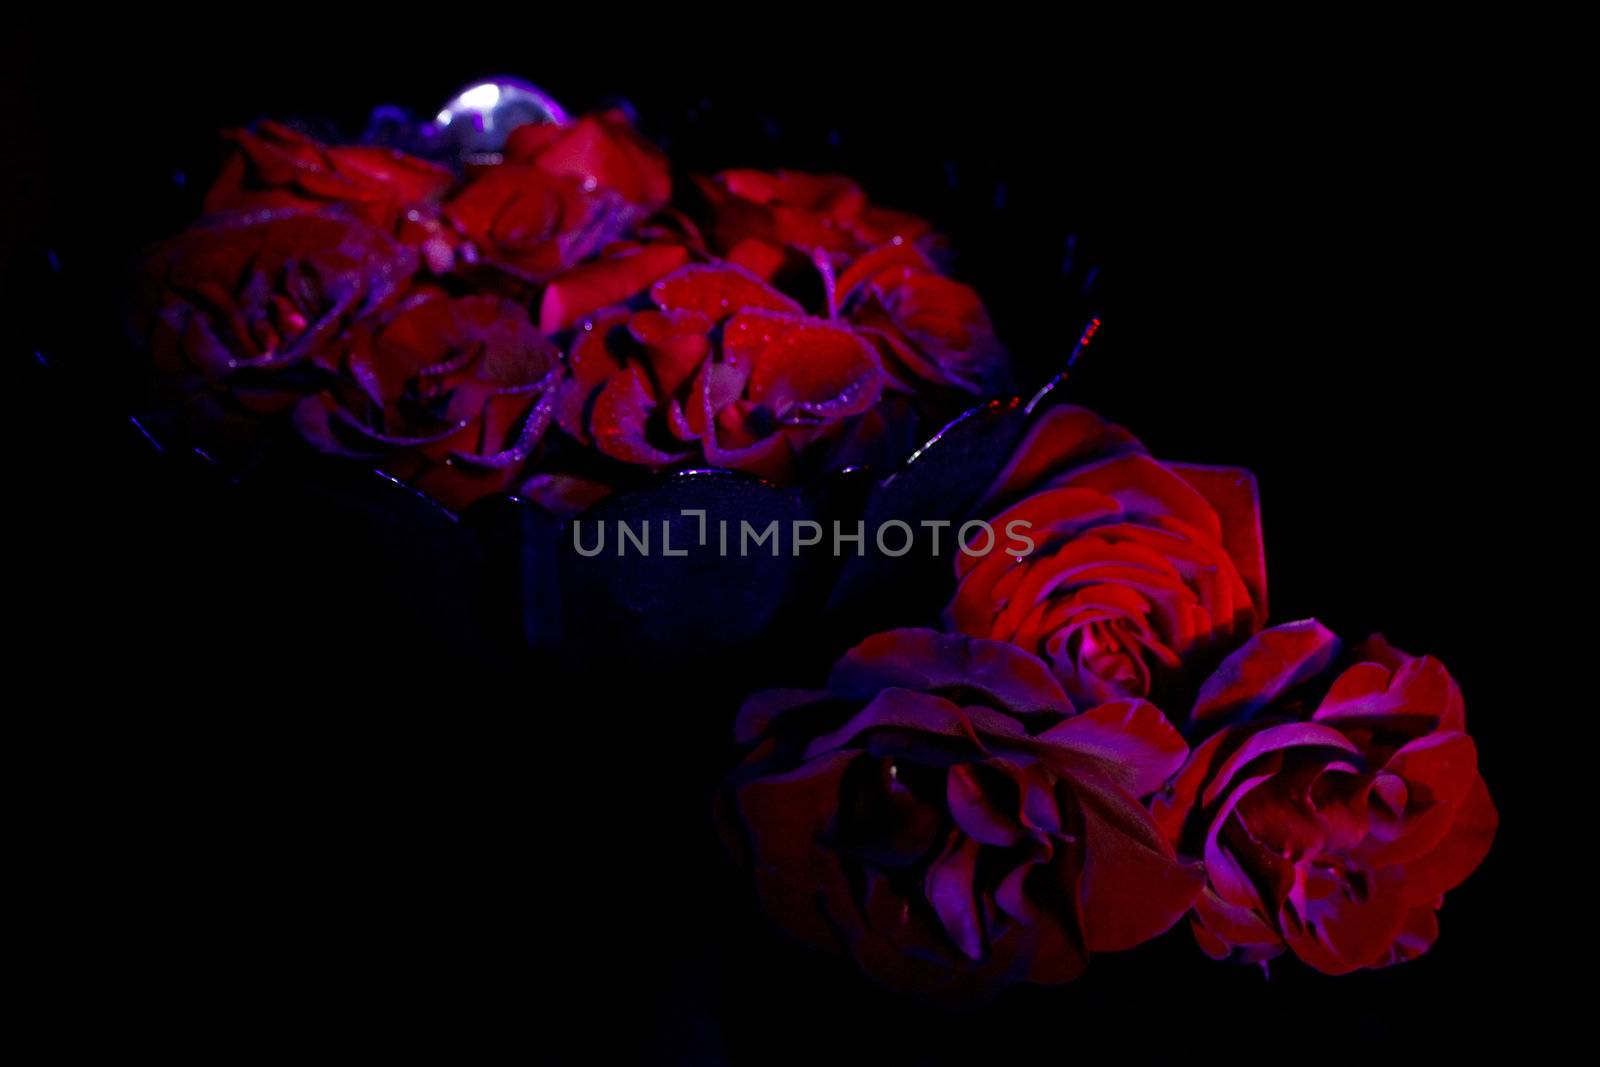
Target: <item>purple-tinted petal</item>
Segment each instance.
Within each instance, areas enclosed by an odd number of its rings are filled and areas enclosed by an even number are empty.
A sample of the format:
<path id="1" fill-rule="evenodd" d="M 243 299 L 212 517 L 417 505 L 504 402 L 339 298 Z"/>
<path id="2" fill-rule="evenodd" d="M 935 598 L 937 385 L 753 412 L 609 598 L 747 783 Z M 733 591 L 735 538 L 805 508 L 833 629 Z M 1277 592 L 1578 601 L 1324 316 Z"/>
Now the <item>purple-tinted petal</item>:
<path id="1" fill-rule="evenodd" d="M 1132 795 L 1145 796 L 1158 789 L 1183 766 L 1189 749 L 1183 739 L 1154 705 L 1142 700 L 1127 700 L 1104 704 L 1066 720 L 1043 733 L 1040 737 L 1101 761 L 1107 774 Z"/>
<path id="2" fill-rule="evenodd" d="M 905 629 L 874 635 L 854 648 L 833 668 L 828 689 L 844 697 L 866 698 L 889 685 L 931 692 L 948 691 L 979 694 L 1001 708 L 1017 714 L 1070 714 L 1073 707 L 1049 667 L 1037 658 L 1007 643 L 942 634 L 928 629 Z"/>
<path id="3" fill-rule="evenodd" d="M 978 843 L 954 831 L 944 852 L 928 870 L 925 891 L 930 902 L 948 934 L 965 956 L 976 961 L 982 957 L 984 948 L 982 927 L 974 894 L 974 880 L 980 847 Z"/>
<path id="4" fill-rule="evenodd" d="M 1216 723 L 1242 720 L 1274 702 L 1286 692 L 1324 672 L 1337 654 L 1340 645 L 1337 637 L 1313 619 L 1276 626 L 1253 636 L 1245 645 L 1228 657 L 1202 686 L 1190 717 L 1195 721 Z"/>
<path id="5" fill-rule="evenodd" d="M 796 708 L 813 705 L 828 698 L 828 694 L 811 690 L 791 689 L 773 689 L 756 693 L 747 699 L 736 716 L 734 726 L 735 742 L 742 746 L 752 744 L 768 732 L 785 713 Z"/>
<path id="6" fill-rule="evenodd" d="M 1360 750 L 1341 733 L 1328 727 L 1309 723 L 1289 723 L 1263 729 L 1249 737 L 1227 758 L 1203 794 L 1202 803 L 1209 808 L 1228 790 L 1231 779 L 1261 756 L 1286 749 L 1302 746 L 1336 749 L 1360 758 Z"/>

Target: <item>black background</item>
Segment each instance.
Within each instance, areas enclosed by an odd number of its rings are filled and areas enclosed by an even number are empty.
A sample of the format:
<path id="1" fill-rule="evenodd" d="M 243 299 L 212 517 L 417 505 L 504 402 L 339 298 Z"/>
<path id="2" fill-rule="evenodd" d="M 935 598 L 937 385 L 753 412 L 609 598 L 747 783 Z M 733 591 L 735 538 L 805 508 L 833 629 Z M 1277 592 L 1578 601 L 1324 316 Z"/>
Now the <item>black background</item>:
<path id="1" fill-rule="evenodd" d="M 21 659 L 40 672 L 21 757 L 39 777 L 21 812 L 40 849 L 36 883 L 53 905 L 34 925 L 52 947 L 33 986 L 67 1011 L 59 1035 L 171 1039 L 225 1050 L 272 1041 L 299 1048 L 318 1023 L 353 1025 L 341 1044 L 441 1032 L 452 1043 L 506 1038 L 541 1060 L 985 1062 L 1018 1053 L 1065 1056 L 1465 1048 L 1514 1028 L 1501 991 L 1530 959 L 1525 871 L 1545 869 L 1529 836 L 1542 784 L 1525 727 L 1540 624 L 1526 616 L 1525 494 L 1517 472 L 1534 430 L 1516 388 L 1515 216 L 1525 130 L 1493 65 L 1418 58 L 1418 48 L 1357 43 L 1335 58 L 1088 65 L 1086 43 L 1020 56 L 1000 44 L 891 45 L 862 30 L 780 56 L 768 44 L 607 40 L 482 26 L 469 45 L 419 27 L 369 45 L 284 43 L 263 26 L 161 44 L 40 47 L 9 75 L 6 263 L 24 459 L 11 465 Z M 1379 629 L 1401 648 L 1440 656 L 1459 680 L 1502 826 L 1489 860 L 1443 907 L 1441 940 L 1424 959 L 1391 970 L 1328 980 L 1285 960 L 1270 977 L 1202 959 L 1183 930 L 1128 954 L 1098 957 L 1083 980 L 956 1014 L 872 990 L 845 965 L 800 952 L 766 929 L 711 838 L 706 806 L 747 664 L 656 664 L 616 647 L 582 679 L 495 647 L 464 649 L 456 608 L 395 572 L 412 550 L 351 542 L 348 528 L 309 529 L 294 495 L 246 499 L 185 462 L 153 456 L 118 418 L 129 357 L 115 335 L 127 263 L 139 246 L 183 224 L 218 157 L 216 130 L 265 115 L 320 116 L 354 134 L 381 101 L 428 112 L 476 75 L 523 74 L 578 111 L 623 96 L 681 166 L 787 165 L 856 175 L 877 201 L 925 214 L 954 239 L 957 274 L 980 287 L 1012 351 L 1035 369 L 1066 357 L 1081 325 L 1067 255 L 1102 268 L 1092 302 L 1106 324 L 1069 382 L 1069 395 L 1132 427 L 1162 457 L 1250 466 L 1262 484 L 1273 617 L 1316 616 L 1351 638 Z M 800 674 L 838 651 L 822 636 L 781 669 Z M 70 298 L 39 268 L 56 251 Z"/>

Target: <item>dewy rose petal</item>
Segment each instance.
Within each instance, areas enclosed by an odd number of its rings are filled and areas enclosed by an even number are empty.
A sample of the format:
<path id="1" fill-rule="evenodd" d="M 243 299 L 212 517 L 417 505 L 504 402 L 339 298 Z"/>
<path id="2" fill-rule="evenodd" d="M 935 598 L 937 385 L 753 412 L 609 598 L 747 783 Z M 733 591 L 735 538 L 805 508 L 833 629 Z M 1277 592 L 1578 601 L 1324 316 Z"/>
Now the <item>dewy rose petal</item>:
<path id="1" fill-rule="evenodd" d="M 437 202 L 455 181 L 451 171 L 392 149 L 363 146 L 326 146 L 280 123 L 262 121 L 253 129 L 236 129 L 225 135 L 235 148 L 206 197 L 203 209 L 209 213 L 246 209 L 293 208 L 308 210 L 341 204 L 368 223 L 392 233 L 401 214 L 409 207 Z"/>
<path id="2" fill-rule="evenodd" d="M 846 326 L 804 315 L 793 301 L 736 266 L 690 264 L 655 281 L 654 268 L 620 277 L 603 259 L 581 269 L 595 273 L 593 297 L 574 286 L 553 306 L 548 289 L 544 309 L 553 322 L 565 322 L 592 304 L 613 302 L 647 283 L 657 310 L 607 310 L 588 319 L 574 341 L 569 362 L 572 370 L 560 407 L 562 427 L 617 460 L 652 466 L 669 466 L 699 456 L 706 462 L 786 481 L 811 449 L 828 446 L 845 428 L 845 421 L 871 409 L 885 383 L 874 349 Z"/>
<path id="3" fill-rule="evenodd" d="M 579 325 L 584 318 L 608 306 L 623 303 L 686 261 L 689 252 L 681 246 L 672 244 L 623 245 L 608 248 L 604 254 L 570 268 L 550 281 L 541 297 L 539 318 L 541 329 L 548 334 L 559 333 Z"/>
<path id="4" fill-rule="evenodd" d="M 1018 980 L 1052 985 L 1078 977 L 1092 952 L 1128 949 L 1166 930 L 1189 909 L 1203 880 L 1199 868 L 1179 861 L 1138 798 L 1158 788 L 1182 763 L 1188 748 L 1158 710 L 1144 701 L 1117 701 L 1077 712 L 1045 663 L 1008 644 L 912 629 L 875 635 L 843 657 L 822 691 L 776 690 L 751 697 L 739 715 L 735 734 L 750 753 L 731 778 L 721 804 L 729 846 L 751 866 L 764 908 L 786 931 L 817 948 L 848 953 L 867 974 L 895 988 L 969 997 Z"/>
<path id="5" fill-rule="evenodd" d="M 1342 655 L 1336 637 L 1318 624 L 1308 620 L 1261 632 L 1225 662 L 1201 690 L 1193 715 L 1197 724 L 1228 724 L 1199 747 L 1153 808 L 1164 835 L 1182 852 L 1203 859 L 1209 880 L 1191 918 L 1196 940 L 1212 957 L 1261 962 L 1288 951 L 1318 970 L 1335 975 L 1404 961 L 1426 952 L 1438 934 L 1437 912 L 1445 896 L 1484 860 L 1499 820 L 1478 767 L 1459 688 L 1439 661 L 1398 652 L 1377 636 Z"/>

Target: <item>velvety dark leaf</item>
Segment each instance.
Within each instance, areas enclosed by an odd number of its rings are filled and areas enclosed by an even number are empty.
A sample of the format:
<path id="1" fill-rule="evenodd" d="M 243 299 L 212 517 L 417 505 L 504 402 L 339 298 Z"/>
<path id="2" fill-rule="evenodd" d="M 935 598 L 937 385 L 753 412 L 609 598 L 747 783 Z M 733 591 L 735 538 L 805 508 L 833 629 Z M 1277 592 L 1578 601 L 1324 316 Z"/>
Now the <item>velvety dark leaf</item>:
<path id="1" fill-rule="evenodd" d="M 992 402 L 969 411 L 948 425 L 871 492 L 864 511 L 866 535 L 864 554 L 846 559 L 828 606 L 835 625 L 842 627 L 841 637 L 859 637 L 874 630 L 930 622 L 955 588 L 952 559 L 960 526 L 1022 437 L 1030 417 L 1020 400 Z M 892 557 L 878 550 L 874 531 L 895 520 L 908 524 L 916 536 L 910 553 Z M 924 523 L 949 522 L 939 530 L 938 554 L 933 553 L 933 530 Z M 899 549 L 903 531 L 885 536 L 890 549 Z"/>

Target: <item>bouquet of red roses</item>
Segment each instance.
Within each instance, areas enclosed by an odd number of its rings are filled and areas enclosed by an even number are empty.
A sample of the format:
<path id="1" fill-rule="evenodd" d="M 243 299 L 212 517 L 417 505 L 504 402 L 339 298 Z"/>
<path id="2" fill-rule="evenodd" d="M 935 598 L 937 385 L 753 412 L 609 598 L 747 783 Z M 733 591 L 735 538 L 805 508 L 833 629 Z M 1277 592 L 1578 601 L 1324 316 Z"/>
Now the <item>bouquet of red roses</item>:
<path id="1" fill-rule="evenodd" d="M 1497 826 L 1455 682 L 1439 661 L 1398 651 L 1379 637 L 1345 643 L 1313 620 L 1270 625 L 1258 495 L 1250 472 L 1157 460 L 1130 432 L 1060 398 L 1059 380 L 1024 404 L 980 296 L 946 271 L 946 243 L 925 220 L 876 205 L 847 177 L 743 170 L 684 176 L 617 110 L 569 119 L 554 106 L 490 142 L 436 161 L 369 144 L 329 145 L 275 122 L 236 131 L 199 223 L 151 251 L 140 276 L 135 328 L 150 356 L 166 408 L 219 448 L 293 447 L 362 462 L 460 512 L 488 497 L 513 496 L 570 527 L 674 472 L 725 470 L 797 510 L 792 540 L 772 539 L 769 571 L 824 539 L 806 495 L 841 472 L 866 469 L 872 477 L 853 543 L 876 542 L 829 576 L 841 648 L 895 564 L 883 530 L 950 527 L 934 572 L 917 579 L 944 607 L 859 639 L 815 689 L 766 690 L 748 699 L 733 726 L 743 757 L 718 795 L 720 827 L 772 918 L 801 941 L 850 955 L 865 972 L 894 987 L 966 996 L 1016 981 L 1073 980 L 1095 952 L 1131 948 L 1186 919 L 1200 948 L 1214 958 L 1263 963 L 1286 952 L 1330 975 L 1414 959 L 1436 939 L 1442 898 L 1484 859 Z"/>
<path id="2" fill-rule="evenodd" d="M 744 471 L 789 486 L 825 470 L 896 459 L 919 432 L 1008 385 L 1007 360 L 977 294 L 938 269 L 940 241 L 923 220 L 874 206 L 847 178 L 731 170 L 675 188 L 667 159 L 615 111 L 513 128 L 499 152 L 470 159 L 461 173 L 390 148 L 323 145 L 279 123 L 229 133 L 232 153 L 205 201 L 206 218 L 153 251 L 142 274 L 137 327 L 166 383 L 204 424 L 250 440 L 281 424 L 320 452 L 364 459 L 455 509 L 496 492 L 518 492 L 559 513 L 575 512 L 645 472 L 708 466 Z"/>

